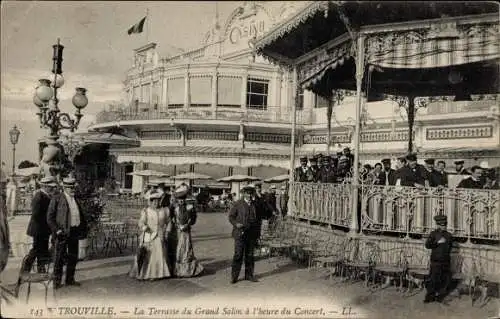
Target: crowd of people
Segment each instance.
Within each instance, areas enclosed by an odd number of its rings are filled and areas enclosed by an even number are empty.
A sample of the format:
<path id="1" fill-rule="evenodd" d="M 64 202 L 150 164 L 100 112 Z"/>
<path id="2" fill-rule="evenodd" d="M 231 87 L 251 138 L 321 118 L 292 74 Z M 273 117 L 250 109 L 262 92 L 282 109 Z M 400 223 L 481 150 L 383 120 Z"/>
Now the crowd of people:
<path id="1" fill-rule="evenodd" d="M 383 159 L 372 167 L 370 164 L 359 165 L 361 182 L 365 185 L 389 186 L 394 185 L 416 187 L 449 187 L 448 175 L 452 174 L 469 176 L 458 183 L 457 188 L 482 189 L 499 189 L 497 170 L 490 168 L 476 165 L 467 170 L 464 166 L 465 160 L 454 160 L 455 172 L 446 172 L 446 163 L 441 160 L 437 161 L 431 157 L 424 160 L 424 165 L 418 164 L 416 154 L 412 153 L 397 158 L 396 169 L 392 169 L 392 161 L 388 158 Z M 352 177 L 354 157 L 348 147 L 344 151 L 331 156 L 319 154 L 310 158 L 300 157 L 300 166 L 295 169 L 294 181 L 299 182 L 342 183 L 349 183 Z"/>

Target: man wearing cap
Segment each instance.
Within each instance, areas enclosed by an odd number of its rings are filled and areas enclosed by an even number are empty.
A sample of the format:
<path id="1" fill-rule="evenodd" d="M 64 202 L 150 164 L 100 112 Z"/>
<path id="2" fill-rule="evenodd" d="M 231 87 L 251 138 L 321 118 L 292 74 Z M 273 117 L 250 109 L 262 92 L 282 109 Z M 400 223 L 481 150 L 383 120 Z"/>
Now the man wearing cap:
<path id="1" fill-rule="evenodd" d="M 424 167 L 417 163 L 417 158 L 416 154 L 409 154 L 405 157 L 409 165 L 402 167 L 398 173 L 398 181 L 395 183 L 402 186 L 415 187 L 428 187 L 429 184 L 427 174 Z"/>
<path id="2" fill-rule="evenodd" d="M 384 185 L 387 186 L 391 185 L 395 185 L 396 181 L 396 172 L 395 170 L 391 168 L 391 159 L 387 158 L 381 160 L 382 166 L 383 164 L 383 169 L 379 177 L 380 183 L 380 185 Z"/>
<path id="3" fill-rule="evenodd" d="M 37 271 L 40 273 L 45 272 L 45 266 L 43 261 L 50 258 L 49 249 L 49 239 L 51 232 L 47 222 L 47 213 L 51 199 L 54 195 L 55 190 L 57 186 L 56 179 L 51 176 L 42 178 L 39 182 L 40 188 L 35 193 L 31 203 L 31 209 L 32 213 L 30 219 L 27 229 L 27 235 L 33 238 L 33 245 L 23 266 L 23 270 L 30 271 L 36 258 L 37 261 Z"/>
<path id="4" fill-rule="evenodd" d="M 254 251 L 257 240 L 258 228 L 259 224 L 256 212 L 255 205 L 252 201 L 252 197 L 254 193 L 254 187 L 251 185 L 247 185 L 242 190 L 243 194 L 243 198 L 236 201 L 231 208 L 229 212 L 229 220 L 233 227 L 232 235 L 235 241 L 234 252 L 231 275 L 231 285 L 237 282 L 244 258 L 245 266 L 245 280 L 256 282 L 257 280 L 254 276 Z"/>
<path id="5" fill-rule="evenodd" d="M 448 174 L 445 170 L 446 166 L 446 163 L 443 161 L 441 160 L 437 162 L 437 169 L 435 170 L 437 175 L 439 178 L 439 185 L 444 187 L 448 187 Z"/>
<path id="6" fill-rule="evenodd" d="M 434 217 L 434 219 L 437 225 L 436 229 L 431 232 L 425 243 L 426 249 L 431 249 L 430 264 L 430 269 L 426 295 L 424 301 L 426 303 L 436 301 L 441 302 L 446 295 L 452 277 L 451 274 L 451 266 L 452 235 L 446 230 L 447 222 L 447 217 L 443 215 L 438 215 Z"/>
<path id="7" fill-rule="evenodd" d="M 432 187 L 438 187 L 441 183 L 441 177 L 439 173 L 434 169 L 435 159 L 432 158 L 424 159 L 426 172 L 427 174 L 427 178 L 429 182 L 429 186 Z"/>
<path id="8" fill-rule="evenodd" d="M 87 224 L 80 203 L 75 199 L 74 194 L 76 183 L 74 177 L 68 177 L 63 179 L 63 192 L 53 197 L 49 205 L 47 217 L 47 222 L 52 234 L 56 239 L 56 255 L 54 263 L 54 288 L 57 289 L 61 287 L 62 276 L 64 260 L 64 255 L 67 255 L 66 276 L 65 283 L 68 285 L 78 286 L 81 284 L 75 281 L 75 271 L 78 260 L 79 240 L 85 238 L 87 234 Z"/>
<path id="9" fill-rule="evenodd" d="M 309 182 L 317 182 L 319 181 L 320 173 L 320 169 L 318 165 L 318 158 L 317 156 L 313 156 L 310 160 L 310 169 L 312 176 L 312 180 L 309 180 Z"/>
<path id="10" fill-rule="evenodd" d="M 460 159 L 461 160 L 458 160 L 454 161 L 455 166 L 456 170 L 456 174 L 461 175 L 471 175 L 471 173 L 465 169 L 464 165 L 465 161 Z"/>
<path id="11" fill-rule="evenodd" d="M 335 172 L 332 161 L 330 156 L 324 156 L 322 160 L 323 160 L 323 163 L 320 169 L 319 176 L 319 181 L 323 183 L 331 183 L 335 182 Z"/>
<path id="12" fill-rule="evenodd" d="M 307 157 L 301 157 L 300 159 L 300 163 L 301 165 L 299 167 L 295 168 L 295 178 L 294 178 L 296 182 L 307 182 L 312 181 L 313 177 L 311 171 L 307 165 L 308 159 Z"/>

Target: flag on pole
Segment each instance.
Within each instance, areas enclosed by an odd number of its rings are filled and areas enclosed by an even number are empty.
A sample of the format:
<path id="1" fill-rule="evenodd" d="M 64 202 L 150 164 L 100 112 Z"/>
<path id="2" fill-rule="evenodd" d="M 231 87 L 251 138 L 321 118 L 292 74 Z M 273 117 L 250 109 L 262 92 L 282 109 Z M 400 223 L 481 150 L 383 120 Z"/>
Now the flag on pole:
<path id="1" fill-rule="evenodd" d="M 144 25 L 146 18 L 146 16 L 143 18 L 137 23 L 130 28 L 128 30 L 128 35 L 130 35 L 136 33 L 142 33 Z"/>

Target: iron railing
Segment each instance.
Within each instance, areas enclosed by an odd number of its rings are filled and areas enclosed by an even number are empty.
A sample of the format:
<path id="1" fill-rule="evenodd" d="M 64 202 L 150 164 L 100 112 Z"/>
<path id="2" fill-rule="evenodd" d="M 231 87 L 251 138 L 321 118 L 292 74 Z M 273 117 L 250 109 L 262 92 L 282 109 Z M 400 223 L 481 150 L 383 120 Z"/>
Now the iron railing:
<path id="1" fill-rule="evenodd" d="M 455 237 L 473 239 L 500 240 L 500 192 L 493 190 L 465 189 L 433 188 L 424 188 L 364 185 L 359 188 L 361 231 L 372 231 L 388 233 L 398 233 L 406 236 L 413 235 L 426 235 L 435 227 L 434 216 L 439 215 L 445 215 L 448 219 L 447 230 Z M 335 184 L 301 183 L 295 182 L 291 196 L 292 215 L 302 219 L 349 228 L 352 214 L 351 197 L 355 187 L 349 184 Z"/>

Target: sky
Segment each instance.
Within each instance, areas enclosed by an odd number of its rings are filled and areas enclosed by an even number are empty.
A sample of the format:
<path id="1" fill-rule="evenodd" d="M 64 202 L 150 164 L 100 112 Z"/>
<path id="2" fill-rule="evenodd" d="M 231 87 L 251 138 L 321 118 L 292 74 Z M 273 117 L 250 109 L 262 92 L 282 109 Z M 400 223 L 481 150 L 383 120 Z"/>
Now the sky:
<path id="1" fill-rule="evenodd" d="M 0 141 L 1 159 L 10 171 L 12 160 L 12 146 L 9 140 L 8 132 L 15 123 L 22 132 L 17 148 L 16 163 L 25 160 L 36 160 L 38 155 L 37 142 L 38 138 L 46 135 L 46 130 L 40 129 L 35 107 L 32 102 L 33 93 L 39 79 L 49 78 L 52 67 L 52 47 L 59 37 L 64 48 L 63 74 L 66 84 L 57 92 L 61 98 L 59 106 L 62 111 L 73 114 L 75 110 L 70 101 L 76 87 L 87 87 L 89 104 L 83 111 L 84 115 L 79 130 L 85 129 L 94 119 L 96 113 L 111 103 L 121 101 L 123 94 L 122 89 L 126 71 L 132 66 L 133 50 L 149 42 L 157 42 L 159 51 L 167 52 L 172 47 L 186 49 L 194 48 L 198 46 L 214 21 L 217 7 L 221 23 L 241 2 L 221 2 L 207 1 L 194 2 L 190 1 L 157 1 L 153 2 L 141 1 L 7 1 L 1 2 L 1 137 Z M 127 30 L 145 16 L 149 12 L 143 34 L 128 35 Z"/>

